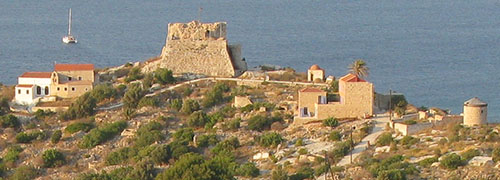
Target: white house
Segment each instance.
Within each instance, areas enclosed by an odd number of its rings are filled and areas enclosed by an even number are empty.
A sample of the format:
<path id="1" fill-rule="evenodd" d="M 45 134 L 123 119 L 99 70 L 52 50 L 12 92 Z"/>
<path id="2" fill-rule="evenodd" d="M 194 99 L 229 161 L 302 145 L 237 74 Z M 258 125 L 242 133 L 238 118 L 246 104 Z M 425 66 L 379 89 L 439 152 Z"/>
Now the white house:
<path id="1" fill-rule="evenodd" d="M 49 96 L 50 94 L 51 76 L 51 72 L 27 72 L 18 77 L 18 84 L 15 88 L 15 99 L 16 103 L 21 104 L 31 104 L 37 101 L 42 97 Z"/>

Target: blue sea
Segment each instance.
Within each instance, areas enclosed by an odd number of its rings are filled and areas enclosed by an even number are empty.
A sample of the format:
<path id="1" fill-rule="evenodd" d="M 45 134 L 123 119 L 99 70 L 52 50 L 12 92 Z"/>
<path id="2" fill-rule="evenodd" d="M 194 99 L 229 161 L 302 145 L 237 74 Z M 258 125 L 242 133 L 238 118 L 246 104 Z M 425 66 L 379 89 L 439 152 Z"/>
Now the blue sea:
<path id="1" fill-rule="evenodd" d="M 489 121 L 500 121 L 500 76 L 496 73 L 500 67 L 500 1 L 494 0 L 461 1 L 453 0 L 429 0 L 413 1 L 405 0 L 357 1 L 335 0 L 256 0 L 248 1 L 224 0 L 198 1 L 176 0 L 150 0 L 144 1 L 126 0 L 88 1 L 66 0 L 0 1 L 0 83 L 15 84 L 19 75 L 26 71 L 51 71 L 54 63 L 94 63 L 98 67 L 116 66 L 132 61 L 141 61 L 159 54 L 166 39 L 167 23 L 200 20 L 204 22 L 227 21 L 228 41 L 243 45 L 243 55 L 251 67 L 263 64 L 273 64 L 292 67 L 303 72 L 313 64 L 319 64 L 329 75 L 342 76 L 347 72 L 347 66 L 356 59 L 365 59 L 370 69 L 369 81 L 374 83 L 377 91 L 383 93 L 391 89 L 405 94 L 410 103 L 420 106 L 435 106 L 450 110 L 454 113 L 461 113 L 463 102 L 475 96 L 489 103 Z M 78 44 L 66 45 L 60 41 L 67 32 L 67 14 L 70 7 L 73 11 L 73 25 L 72 32 L 78 39 Z"/>

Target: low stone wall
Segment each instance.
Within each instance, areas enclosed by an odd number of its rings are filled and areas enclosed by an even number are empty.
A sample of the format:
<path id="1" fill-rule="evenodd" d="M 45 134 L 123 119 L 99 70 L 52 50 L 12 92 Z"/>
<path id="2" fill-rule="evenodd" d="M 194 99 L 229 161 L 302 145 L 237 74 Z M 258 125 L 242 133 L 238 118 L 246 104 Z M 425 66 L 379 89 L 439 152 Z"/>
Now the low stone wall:
<path id="1" fill-rule="evenodd" d="M 48 111 L 56 112 L 65 111 L 68 109 L 69 109 L 69 107 L 59 106 L 57 107 L 32 107 L 32 111 L 35 112 L 39 110 Z"/>
<path id="2" fill-rule="evenodd" d="M 405 120 L 397 120 L 391 127 L 395 130 L 402 133 L 404 135 L 411 135 L 416 134 L 422 131 L 424 131 L 431 128 L 445 126 L 449 124 L 459 124 L 463 123 L 463 117 L 461 116 L 455 115 L 452 115 L 448 116 L 444 116 L 442 120 L 434 120 L 429 122 L 419 123 L 411 125 L 403 124 L 405 123 L 401 122 Z"/>

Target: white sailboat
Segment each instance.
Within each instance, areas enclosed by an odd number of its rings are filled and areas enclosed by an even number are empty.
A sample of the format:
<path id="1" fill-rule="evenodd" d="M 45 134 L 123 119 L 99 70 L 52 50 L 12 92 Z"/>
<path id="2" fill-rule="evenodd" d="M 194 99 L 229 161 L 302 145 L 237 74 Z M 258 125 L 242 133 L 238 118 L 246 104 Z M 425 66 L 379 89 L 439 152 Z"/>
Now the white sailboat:
<path id="1" fill-rule="evenodd" d="M 68 35 L 63 37 L 62 40 L 63 42 L 68 44 L 69 43 L 77 43 L 77 41 L 75 37 L 71 35 L 71 24 L 72 18 L 71 7 L 69 10 L 69 16 L 68 31 Z"/>

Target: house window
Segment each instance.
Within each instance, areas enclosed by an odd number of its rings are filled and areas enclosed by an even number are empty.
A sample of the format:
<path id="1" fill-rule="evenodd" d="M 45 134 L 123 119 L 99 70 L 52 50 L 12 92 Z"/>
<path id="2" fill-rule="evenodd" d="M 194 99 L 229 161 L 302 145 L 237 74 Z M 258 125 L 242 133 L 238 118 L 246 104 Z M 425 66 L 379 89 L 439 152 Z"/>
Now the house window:
<path id="1" fill-rule="evenodd" d="M 68 77 L 68 81 L 72 81 L 72 77 Z"/>
<path id="2" fill-rule="evenodd" d="M 26 94 L 29 94 L 29 90 L 26 90 Z"/>
<path id="3" fill-rule="evenodd" d="M 78 80 L 82 80 L 82 77 L 78 77 Z"/>
<path id="4" fill-rule="evenodd" d="M 67 91 L 67 87 L 66 88 L 65 86 L 64 91 Z"/>
<path id="5" fill-rule="evenodd" d="M 19 94 L 21 94 L 21 90 L 19 88 L 18 93 Z"/>
<path id="6" fill-rule="evenodd" d="M 303 109 L 304 115 L 308 115 L 309 113 L 308 112 L 308 108 L 306 107 L 303 108 L 304 110 Z"/>
<path id="7" fill-rule="evenodd" d="M 75 87 L 70 88 L 73 90 L 71 91 L 75 91 Z"/>
<path id="8" fill-rule="evenodd" d="M 88 91 L 88 88 L 85 88 L 85 91 Z"/>
<path id="9" fill-rule="evenodd" d="M 60 91 L 60 87 L 57 87 L 57 91 Z"/>
<path id="10" fill-rule="evenodd" d="M 45 88 L 45 95 L 49 95 L 49 89 L 47 85 Z"/>
<path id="11" fill-rule="evenodd" d="M 41 95 L 41 87 L 39 86 L 37 86 L 37 95 Z"/>

